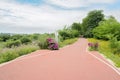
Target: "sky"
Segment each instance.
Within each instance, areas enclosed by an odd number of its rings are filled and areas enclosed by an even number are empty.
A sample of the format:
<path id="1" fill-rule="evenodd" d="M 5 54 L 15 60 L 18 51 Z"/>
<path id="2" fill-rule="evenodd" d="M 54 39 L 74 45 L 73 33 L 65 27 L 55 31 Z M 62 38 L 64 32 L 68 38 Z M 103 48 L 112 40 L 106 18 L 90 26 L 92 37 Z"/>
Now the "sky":
<path id="1" fill-rule="evenodd" d="M 107 16 L 113 15 L 120 23 L 120 0 L 0 0 L 0 33 L 49 33 L 54 32 L 58 30 L 63 28 L 65 26 L 69 26 L 74 22 L 82 22 L 82 20 L 85 16 L 86 18 L 87 13 L 92 10 L 104 10 L 103 14 L 104 13 Z"/>

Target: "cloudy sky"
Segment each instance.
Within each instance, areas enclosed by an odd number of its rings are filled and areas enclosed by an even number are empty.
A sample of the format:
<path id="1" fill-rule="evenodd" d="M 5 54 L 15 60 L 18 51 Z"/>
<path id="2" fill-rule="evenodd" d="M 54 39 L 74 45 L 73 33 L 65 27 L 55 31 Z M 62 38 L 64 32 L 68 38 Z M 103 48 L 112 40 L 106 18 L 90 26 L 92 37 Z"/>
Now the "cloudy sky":
<path id="1" fill-rule="evenodd" d="M 2 32 L 9 33 L 40 33 L 49 32 L 53 32 L 59 29 L 62 29 L 65 25 L 69 26 L 70 25 L 74 22 L 81 22 L 84 17 L 86 16 L 89 11 L 97 9 L 100 10 L 100 9 L 104 10 L 104 14 L 107 16 L 112 15 L 119 21 L 120 21 L 120 8 L 119 3 L 120 5 L 120 0 L 0 0 L 0 33 Z"/>

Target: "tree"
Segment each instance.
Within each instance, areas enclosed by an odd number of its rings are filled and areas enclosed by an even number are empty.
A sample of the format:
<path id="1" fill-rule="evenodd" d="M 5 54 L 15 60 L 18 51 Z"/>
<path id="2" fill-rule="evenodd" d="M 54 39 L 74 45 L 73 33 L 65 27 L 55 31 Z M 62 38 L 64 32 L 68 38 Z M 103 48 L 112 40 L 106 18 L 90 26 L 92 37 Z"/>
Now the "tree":
<path id="1" fill-rule="evenodd" d="M 0 33 L 0 41 L 6 42 L 6 41 L 10 39 L 11 35 L 8 33 Z"/>
<path id="2" fill-rule="evenodd" d="M 102 12 L 104 11 L 100 10 L 92 10 L 94 11 L 90 11 L 87 16 L 87 17 L 83 19 L 82 25 L 83 35 L 86 37 L 93 37 L 92 30 L 100 24 L 98 23 L 104 19 L 104 14 Z"/>
<path id="3" fill-rule="evenodd" d="M 111 39 L 111 37 L 116 37 L 119 41 L 120 39 L 120 23 L 118 22 L 117 21 L 114 17 L 109 17 L 108 19 L 101 22 L 100 23 L 98 27 L 94 28 L 92 32 L 93 32 L 95 38 L 107 40 Z"/>
<path id="4" fill-rule="evenodd" d="M 80 23 L 73 23 L 71 26 L 72 31 L 73 30 L 76 30 L 80 33 L 78 34 L 82 34 L 82 28 Z"/>
<path id="5" fill-rule="evenodd" d="M 15 34 L 11 36 L 11 39 L 14 40 L 14 41 L 22 38 L 22 35 L 18 34 Z"/>
<path id="6" fill-rule="evenodd" d="M 79 31 L 81 30 L 81 24 L 79 23 L 74 23 L 71 25 L 71 29 Z"/>
<path id="7" fill-rule="evenodd" d="M 32 41 L 27 37 L 22 37 L 21 39 L 21 43 L 23 44 L 27 44 Z"/>

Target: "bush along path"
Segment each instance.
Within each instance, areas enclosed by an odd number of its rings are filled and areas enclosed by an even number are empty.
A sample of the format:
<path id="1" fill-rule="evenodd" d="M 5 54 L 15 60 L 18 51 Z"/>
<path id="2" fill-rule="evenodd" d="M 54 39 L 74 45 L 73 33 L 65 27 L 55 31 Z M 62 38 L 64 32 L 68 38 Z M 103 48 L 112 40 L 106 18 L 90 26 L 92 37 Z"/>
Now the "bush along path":
<path id="1" fill-rule="evenodd" d="M 58 50 L 52 51 L 39 51 L 32 53 L 34 54 L 29 54 L 29 56 L 21 57 L 21 58 L 17 60 L 17 59 L 5 65 L 1 65 L 0 68 L 0 80 L 120 80 L 120 74 L 118 70 L 116 69 L 110 64 L 101 56 L 96 52 L 89 52 L 87 48 L 88 46 L 88 42 L 86 39 L 82 38 L 77 41 L 77 42 L 73 44 Z"/>

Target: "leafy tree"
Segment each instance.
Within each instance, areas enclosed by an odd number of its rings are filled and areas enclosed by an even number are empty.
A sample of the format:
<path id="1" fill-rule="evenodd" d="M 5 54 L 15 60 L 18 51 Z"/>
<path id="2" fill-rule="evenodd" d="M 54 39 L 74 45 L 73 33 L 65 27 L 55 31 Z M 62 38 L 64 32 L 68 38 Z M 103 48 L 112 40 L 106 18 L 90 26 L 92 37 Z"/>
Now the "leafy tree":
<path id="1" fill-rule="evenodd" d="M 11 48 L 16 46 L 20 46 L 21 42 L 20 40 L 15 40 L 17 41 L 9 41 L 6 43 L 6 47 Z"/>
<path id="2" fill-rule="evenodd" d="M 116 37 L 119 41 L 120 39 L 120 23 L 118 22 L 117 21 L 114 17 L 109 17 L 107 20 L 100 22 L 99 26 L 94 29 L 93 29 L 92 33 L 93 32 L 95 38 L 107 40 L 111 39 L 111 37 Z"/>
<path id="3" fill-rule="evenodd" d="M 14 40 L 14 41 L 22 38 L 22 35 L 18 34 L 15 34 L 11 36 L 11 39 Z"/>
<path id="4" fill-rule="evenodd" d="M 23 44 L 27 44 L 32 41 L 28 38 L 26 37 L 22 37 L 24 38 L 21 38 L 21 43 Z"/>
<path id="5" fill-rule="evenodd" d="M 0 36 L 0 41 L 6 42 L 9 38 L 10 40 L 10 34 L 6 33 L 1 33 Z"/>
<path id="6" fill-rule="evenodd" d="M 96 27 L 98 26 L 99 22 L 103 20 L 104 18 L 104 14 L 102 12 L 104 11 L 100 10 L 92 10 L 94 11 L 90 11 L 87 16 L 87 18 L 86 16 L 83 20 L 82 26 L 83 34 L 85 37 L 93 37 L 92 30 Z"/>
<path id="7" fill-rule="evenodd" d="M 74 29 L 71 29 L 71 27 L 66 28 L 65 26 L 63 30 L 59 30 L 59 33 L 60 35 L 63 39 L 64 40 L 77 37 L 79 36 L 79 34 L 78 30 Z"/>
<path id="8" fill-rule="evenodd" d="M 74 23 L 71 25 L 71 29 L 76 30 L 80 32 L 81 32 L 81 24 L 79 23 Z"/>
<path id="9" fill-rule="evenodd" d="M 38 40 L 38 39 L 40 35 L 41 34 L 35 34 L 37 33 L 30 35 L 31 39 L 34 40 Z"/>

